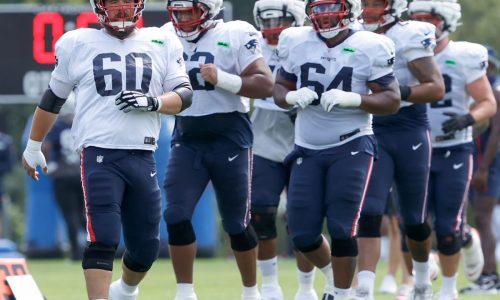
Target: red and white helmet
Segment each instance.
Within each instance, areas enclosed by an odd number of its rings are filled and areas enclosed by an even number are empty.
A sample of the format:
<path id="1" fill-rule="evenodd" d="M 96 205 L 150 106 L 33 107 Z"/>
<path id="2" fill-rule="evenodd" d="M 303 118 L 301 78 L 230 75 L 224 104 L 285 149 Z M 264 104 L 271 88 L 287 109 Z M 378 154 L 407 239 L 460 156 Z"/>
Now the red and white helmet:
<path id="1" fill-rule="evenodd" d="M 303 26 L 306 17 L 305 10 L 305 2 L 301 0 L 260 0 L 255 3 L 253 12 L 256 25 L 261 31 L 268 44 L 271 46 L 277 46 L 279 34 L 288 27 L 293 26 Z"/>
<path id="2" fill-rule="evenodd" d="M 110 4 L 104 5 L 105 0 L 90 0 L 93 11 L 97 16 L 99 23 L 112 30 L 119 32 L 129 32 L 134 29 L 138 20 L 140 19 L 147 0 L 136 0 L 132 3 L 114 4 Z"/>
<path id="3" fill-rule="evenodd" d="M 357 19 L 361 13 L 361 0 L 307 0 L 307 12 L 309 19 L 310 19 L 314 29 L 324 38 L 329 39 L 335 37 L 342 31 L 349 28 Z"/>
<path id="4" fill-rule="evenodd" d="M 436 15 L 440 16 L 443 22 L 441 28 L 437 28 L 438 32 L 439 30 L 443 33 L 438 37 L 441 39 L 446 36 L 450 33 L 455 31 L 460 24 L 461 14 L 461 5 L 455 0 L 428 0 L 424 1 L 420 0 L 414 0 L 409 6 L 409 13 L 411 16 L 424 15 Z"/>
<path id="5" fill-rule="evenodd" d="M 372 8 L 362 7 L 363 11 L 362 16 L 364 29 L 370 31 L 375 31 L 379 28 L 396 21 L 401 17 L 402 13 L 406 11 L 408 5 L 407 0 L 385 0 L 384 6 L 381 8 Z M 372 16 L 378 16 L 374 22 Z"/>
<path id="6" fill-rule="evenodd" d="M 167 8 L 170 20 L 171 20 L 178 36 L 190 40 L 194 40 L 203 32 L 210 28 L 215 18 L 223 8 L 223 0 L 167 0 Z M 193 16 L 198 16 L 195 18 L 191 18 L 185 21 L 178 17 L 182 14 L 190 14 Z"/>

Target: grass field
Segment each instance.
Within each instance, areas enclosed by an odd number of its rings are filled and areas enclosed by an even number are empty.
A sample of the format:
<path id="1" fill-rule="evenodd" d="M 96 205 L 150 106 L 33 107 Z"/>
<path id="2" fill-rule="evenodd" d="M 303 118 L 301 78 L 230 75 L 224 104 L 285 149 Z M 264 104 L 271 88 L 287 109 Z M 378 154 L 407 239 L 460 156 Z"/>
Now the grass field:
<path id="1" fill-rule="evenodd" d="M 28 260 L 28 267 L 44 296 L 49 300 L 86 300 L 86 295 L 83 274 L 79 263 L 73 263 L 63 260 Z M 195 287 L 200 300 L 239 300 L 241 291 L 240 277 L 233 259 L 197 259 L 195 267 Z M 160 259 L 155 264 L 140 287 L 139 300 L 169 300 L 174 298 L 175 292 L 175 282 L 170 259 Z M 280 282 L 283 288 L 286 300 L 293 299 L 297 284 L 294 260 L 290 259 L 281 259 L 279 263 L 280 275 Z M 464 296 L 459 299 L 474 299 L 489 300 L 500 299 L 500 295 L 482 296 Z M 380 263 L 378 273 L 376 286 L 377 290 L 386 269 L 386 263 Z M 321 293 L 323 285 L 323 276 L 318 272 L 316 278 L 316 290 Z M 115 263 L 114 280 L 120 275 L 120 261 L 116 260 Z M 376 299 L 386 300 L 393 299 L 393 296 L 375 294 Z M 458 281 L 459 288 L 468 284 L 463 274 Z M 434 284 L 434 289 L 438 290 L 440 286 L 439 278 Z"/>

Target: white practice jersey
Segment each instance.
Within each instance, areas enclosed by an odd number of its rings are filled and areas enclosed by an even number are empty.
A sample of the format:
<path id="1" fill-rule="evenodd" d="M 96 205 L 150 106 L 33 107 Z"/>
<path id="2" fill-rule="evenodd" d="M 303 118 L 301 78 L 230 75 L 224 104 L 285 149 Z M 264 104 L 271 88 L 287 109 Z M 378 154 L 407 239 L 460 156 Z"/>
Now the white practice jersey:
<path id="1" fill-rule="evenodd" d="M 435 26 L 426 22 L 412 21 L 396 22 L 385 34 L 388 37 L 395 43 L 396 51 L 396 58 L 394 66 L 395 75 L 400 85 L 413 86 L 418 85 L 419 81 L 412 74 L 408 67 L 408 63 L 417 59 L 425 57 L 432 57 L 434 54 L 434 48 L 436 47 L 435 30 Z M 410 102 L 402 101 L 400 106 L 402 107 L 412 105 Z"/>
<path id="2" fill-rule="evenodd" d="M 283 162 L 286 156 L 292 151 L 294 142 L 294 127 L 288 111 L 281 108 L 276 105 L 273 98 L 271 97 L 264 99 L 254 99 L 254 109 L 251 118 L 254 136 L 253 153 L 264 158 L 277 162 Z M 262 37 L 261 42 L 264 58 L 273 72 L 273 78 L 277 71 L 278 58 L 275 49 L 267 45 L 266 41 Z"/>
<path id="3" fill-rule="evenodd" d="M 141 28 L 124 40 L 117 39 L 103 30 L 85 28 L 67 32 L 56 42 L 56 65 L 49 85 L 56 95 L 65 99 L 73 88 L 75 96 L 76 107 L 72 130 L 78 150 L 90 146 L 113 149 L 132 149 L 155 150 L 160 128 L 160 114 L 155 112 L 132 111 L 128 113 L 119 110 L 114 99 L 124 90 L 140 91 L 150 96 L 159 96 L 171 90 L 183 82 L 189 82 L 185 70 L 182 54 L 182 46 L 176 36 L 158 28 Z"/>
<path id="4" fill-rule="evenodd" d="M 445 84 L 445 95 L 443 99 L 437 102 L 429 103 L 428 114 L 430 121 L 433 147 L 447 147 L 466 143 L 472 141 L 472 127 L 450 134 L 445 135 L 442 130 L 442 123 L 450 118 L 442 113 L 447 112 L 455 113 L 459 115 L 467 114 L 469 111 L 469 105 L 472 100 L 466 89 L 467 85 L 485 75 L 488 63 L 488 56 L 487 49 L 481 45 L 467 42 L 456 42 L 450 41 L 446 48 L 435 56 L 436 61 L 439 66 L 442 73 Z"/>
<path id="5" fill-rule="evenodd" d="M 341 43 L 332 48 L 328 47 L 317 35 L 312 27 L 293 27 L 285 30 L 281 33 L 278 48 L 278 53 L 280 61 L 280 75 L 290 80 L 297 80 L 297 89 L 307 87 L 316 91 L 319 96 L 325 91 L 332 89 L 338 89 L 355 92 L 361 94 L 369 94 L 367 82 L 376 80 L 382 77 L 393 73 L 393 67 L 395 50 L 393 42 L 384 36 L 365 31 L 355 31 Z M 373 134 L 372 127 L 372 115 L 360 108 L 336 108 L 331 112 L 326 112 L 322 107 L 319 100 L 315 100 L 312 104 L 304 109 L 299 109 L 295 127 L 295 144 L 306 148 L 318 150 L 325 149 L 341 145 L 360 136 Z"/>
<path id="6" fill-rule="evenodd" d="M 240 75 L 249 65 L 262 56 L 261 46 L 259 45 L 259 41 L 261 34 L 253 26 L 246 22 L 242 21 L 233 21 L 225 23 L 221 20 L 217 20 L 214 28 L 209 30 L 195 43 L 191 43 L 184 39 L 181 39 L 184 50 L 184 58 L 186 62 L 186 67 L 194 92 L 191 106 L 179 114 L 181 116 L 202 116 L 217 113 L 226 113 L 238 111 L 244 113 L 248 112 L 249 108 L 248 98 L 241 97 L 204 81 L 201 75 L 199 65 L 201 63 L 213 63 L 220 69 L 231 74 Z M 172 32 L 176 32 L 170 21 L 162 27 Z"/>

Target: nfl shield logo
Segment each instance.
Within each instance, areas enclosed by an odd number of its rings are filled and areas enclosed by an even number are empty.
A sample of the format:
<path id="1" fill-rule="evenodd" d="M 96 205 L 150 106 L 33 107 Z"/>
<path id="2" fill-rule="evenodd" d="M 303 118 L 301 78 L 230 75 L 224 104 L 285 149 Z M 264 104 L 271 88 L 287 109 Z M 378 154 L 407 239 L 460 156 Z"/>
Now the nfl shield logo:
<path id="1" fill-rule="evenodd" d="M 99 163 L 99 164 L 103 162 L 103 156 L 102 155 L 98 155 L 96 158 L 97 163 Z"/>

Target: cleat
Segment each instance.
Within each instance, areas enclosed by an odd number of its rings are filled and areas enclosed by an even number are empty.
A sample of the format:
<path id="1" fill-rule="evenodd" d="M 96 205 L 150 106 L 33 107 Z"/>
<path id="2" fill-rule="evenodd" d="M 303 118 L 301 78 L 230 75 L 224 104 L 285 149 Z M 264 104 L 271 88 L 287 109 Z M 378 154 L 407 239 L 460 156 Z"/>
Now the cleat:
<path id="1" fill-rule="evenodd" d="M 500 286 L 498 276 L 496 275 L 489 275 L 481 274 L 475 282 L 464 288 L 460 290 L 460 294 L 472 294 L 476 295 L 481 294 L 498 294 L 498 287 Z"/>
<path id="2" fill-rule="evenodd" d="M 136 300 L 139 292 L 139 291 L 138 287 L 135 292 L 131 294 L 128 294 L 124 292 L 121 288 L 121 279 L 119 279 L 111 283 L 109 290 L 109 299 L 112 300 Z"/>
<path id="3" fill-rule="evenodd" d="M 471 245 L 467 248 L 464 247 L 462 250 L 464 262 L 465 274 L 467 278 L 471 281 L 476 281 L 480 277 L 484 264 L 484 259 L 481 247 L 481 244 L 479 234 L 475 228 L 471 228 L 470 233 L 472 238 L 471 241 Z"/>
<path id="4" fill-rule="evenodd" d="M 396 294 L 395 300 L 406 300 L 410 299 L 410 295 L 413 288 L 413 287 L 409 285 L 404 284 L 400 286 Z"/>
<path id="5" fill-rule="evenodd" d="M 268 284 L 266 285 L 262 285 L 261 292 L 261 299 L 264 300 L 283 300 L 283 295 L 282 290 L 280 286 L 276 284 L 272 285 Z"/>
<path id="6" fill-rule="evenodd" d="M 383 294 L 394 294 L 394 296 L 397 292 L 398 291 L 397 284 L 394 277 L 390 275 L 387 275 L 384 277 L 379 289 L 379 292 Z"/>
<path id="7" fill-rule="evenodd" d="M 430 285 L 416 286 L 414 287 L 410 295 L 410 300 L 432 300 L 433 295 L 432 286 L 432 285 L 428 284 Z"/>

